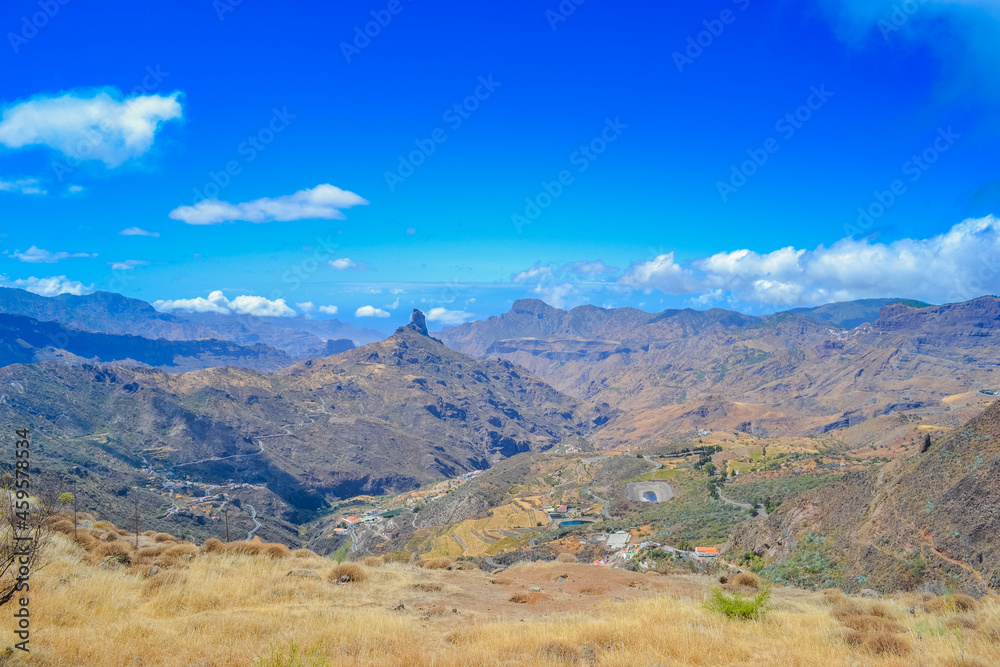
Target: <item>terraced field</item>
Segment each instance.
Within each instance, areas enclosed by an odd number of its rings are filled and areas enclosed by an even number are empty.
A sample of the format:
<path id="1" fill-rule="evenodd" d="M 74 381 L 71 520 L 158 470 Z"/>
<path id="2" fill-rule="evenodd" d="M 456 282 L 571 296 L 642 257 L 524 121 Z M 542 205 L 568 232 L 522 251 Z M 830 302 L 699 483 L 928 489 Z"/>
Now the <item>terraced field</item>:
<path id="1" fill-rule="evenodd" d="M 436 538 L 430 551 L 423 556 L 426 558 L 466 556 L 494 555 L 517 547 L 538 531 L 549 522 L 549 517 L 530 503 L 522 500 L 514 500 L 512 503 L 495 508 L 489 517 L 478 519 L 470 519 L 448 527 L 441 536 Z"/>

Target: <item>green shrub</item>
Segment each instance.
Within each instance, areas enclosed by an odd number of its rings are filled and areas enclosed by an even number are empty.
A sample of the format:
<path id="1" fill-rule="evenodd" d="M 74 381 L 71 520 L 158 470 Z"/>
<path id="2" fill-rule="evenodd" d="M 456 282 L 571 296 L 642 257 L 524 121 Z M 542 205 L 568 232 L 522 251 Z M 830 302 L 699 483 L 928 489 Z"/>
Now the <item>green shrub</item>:
<path id="1" fill-rule="evenodd" d="M 771 595 L 770 587 L 763 587 L 752 598 L 740 592 L 726 593 L 719 588 L 710 589 L 710 600 L 706 602 L 706 608 L 721 614 L 731 619 L 753 620 L 762 618 L 766 611 L 766 607 Z"/>
<path id="2" fill-rule="evenodd" d="M 281 649 L 277 646 L 272 644 L 270 656 L 258 658 L 258 667 L 324 667 L 329 664 L 326 652 L 320 647 L 314 646 L 303 652 L 294 640 L 285 649 Z"/>

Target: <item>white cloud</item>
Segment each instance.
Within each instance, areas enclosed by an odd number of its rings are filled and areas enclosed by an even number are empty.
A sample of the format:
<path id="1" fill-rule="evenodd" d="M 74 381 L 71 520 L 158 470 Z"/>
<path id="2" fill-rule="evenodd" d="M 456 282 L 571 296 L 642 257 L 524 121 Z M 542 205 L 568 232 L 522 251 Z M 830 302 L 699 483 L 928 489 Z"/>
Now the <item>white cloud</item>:
<path id="1" fill-rule="evenodd" d="M 698 289 L 695 284 L 692 272 L 675 262 L 673 251 L 658 256 L 648 261 L 634 263 L 618 281 L 619 285 L 627 288 L 638 289 L 648 292 L 653 289 L 672 294 L 683 294 L 692 292 Z"/>
<path id="2" fill-rule="evenodd" d="M 346 191 L 329 184 L 322 184 L 310 189 L 301 190 L 291 195 L 269 198 L 262 198 L 244 203 L 234 204 L 213 199 L 201 201 L 192 206 L 181 206 L 170 212 L 168 217 L 194 225 L 207 225 L 238 221 L 246 221 L 254 223 L 264 223 L 274 221 L 290 221 L 304 219 L 344 219 L 345 215 L 340 210 L 359 205 L 365 205 L 369 202 L 353 192 Z"/>
<path id="3" fill-rule="evenodd" d="M 426 316 L 427 320 L 433 322 L 439 322 L 445 325 L 456 325 L 464 323 L 467 320 L 475 317 L 474 313 L 458 310 L 451 310 L 441 307 L 435 307 L 427 311 Z"/>
<path id="4" fill-rule="evenodd" d="M 336 315 L 338 312 L 338 307 L 334 305 L 329 305 L 325 306 L 319 306 L 319 312 L 330 315 Z"/>
<path id="5" fill-rule="evenodd" d="M 284 299 L 271 300 L 258 296 L 242 295 L 230 300 L 226 298 L 221 290 L 217 290 L 210 293 L 208 298 L 199 297 L 192 299 L 160 300 L 153 302 L 154 308 L 163 312 L 181 311 L 186 312 L 227 314 L 245 314 L 264 317 L 292 317 L 296 315 L 296 311 L 288 306 Z"/>
<path id="6" fill-rule="evenodd" d="M 389 304 L 385 304 L 384 307 L 390 309 L 390 310 L 394 310 L 398 308 L 400 303 L 400 299 L 397 295 L 397 297 L 393 303 Z"/>
<path id="7" fill-rule="evenodd" d="M 329 261 L 329 266 L 337 270 L 347 270 L 355 268 L 357 264 L 348 258 L 340 258 Z"/>
<path id="8" fill-rule="evenodd" d="M 563 308 L 571 303 L 575 303 L 579 299 L 571 298 L 579 296 L 579 289 L 575 285 L 568 283 L 545 285 L 537 285 L 532 291 L 537 294 L 543 301 L 556 308 Z"/>
<path id="9" fill-rule="evenodd" d="M 19 179 L 11 181 L 0 180 L 0 192 L 14 192 L 27 195 L 44 195 L 48 192 L 42 187 L 37 179 Z"/>
<path id="10" fill-rule="evenodd" d="M 521 283 L 548 278 L 553 275 L 552 264 L 542 265 L 537 261 L 534 266 L 528 269 L 515 274 L 511 278 L 512 282 Z"/>
<path id="11" fill-rule="evenodd" d="M 63 251 L 53 252 L 39 248 L 33 245 L 27 250 L 23 252 L 19 251 L 14 251 L 11 256 L 23 262 L 32 263 L 55 263 L 59 261 L 71 258 L 92 258 L 97 257 L 97 253 L 71 253 Z"/>
<path id="12" fill-rule="evenodd" d="M 358 308 L 355 312 L 355 317 L 361 318 L 362 317 L 369 317 L 386 318 L 390 316 L 388 312 L 370 305 L 366 305 Z"/>
<path id="13" fill-rule="evenodd" d="M 79 194 L 83 193 L 87 189 L 83 186 L 77 185 L 70 185 L 67 189 L 69 194 Z"/>
<path id="14" fill-rule="evenodd" d="M 159 237 L 161 233 L 148 231 L 142 228 L 133 226 L 134 227 L 129 227 L 119 232 L 119 235 L 128 236 L 138 236 Z"/>
<path id="15" fill-rule="evenodd" d="M 297 302 L 295 305 L 298 309 L 304 313 L 309 313 L 315 310 L 315 304 L 311 302 Z"/>
<path id="16" fill-rule="evenodd" d="M 1000 293 L 1000 219 L 989 216 L 959 223 L 943 234 L 926 239 L 902 239 L 888 244 L 845 238 L 829 247 L 821 246 L 809 251 L 788 247 L 762 254 L 746 249 L 718 253 L 683 266 L 674 262 L 672 254 L 662 255 L 653 260 L 633 264 L 618 282 L 621 287 L 649 292 L 655 290 L 670 294 L 708 293 L 697 298 L 719 300 L 725 291 L 742 302 L 788 307 L 875 297 L 912 297 L 940 303 L 960 301 L 990 293 Z"/>
<path id="17" fill-rule="evenodd" d="M 93 285 L 85 286 L 81 282 L 67 279 L 66 275 L 43 278 L 31 277 L 24 279 L 9 280 L 6 276 L 0 275 L 0 285 L 8 287 L 16 287 L 43 296 L 54 296 L 62 294 L 83 295 L 93 291 Z"/>
<path id="18" fill-rule="evenodd" d="M 0 116 L 0 145 L 15 149 L 31 146 L 46 146 L 76 160 L 97 160 L 114 167 L 148 152 L 152 147 L 156 134 L 164 123 L 182 118 L 182 108 L 176 92 L 169 96 L 143 95 L 124 98 L 117 89 L 109 88 L 99 91 L 75 91 L 56 96 L 40 96 L 4 107 Z"/>
<path id="19" fill-rule="evenodd" d="M 150 264 L 145 260 L 126 260 L 119 262 L 110 262 L 112 270 L 132 270 L 136 267 Z"/>

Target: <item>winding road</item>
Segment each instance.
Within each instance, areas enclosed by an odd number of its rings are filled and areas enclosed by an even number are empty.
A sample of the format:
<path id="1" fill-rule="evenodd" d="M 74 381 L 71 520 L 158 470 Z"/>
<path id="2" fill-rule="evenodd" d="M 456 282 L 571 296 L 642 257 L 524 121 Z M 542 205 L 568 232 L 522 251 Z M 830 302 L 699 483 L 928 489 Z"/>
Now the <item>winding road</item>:
<path id="1" fill-rule="evenodd" d="M 251 517 L 255 524 L 255 527 L 249 531 L 245 540 L 249 541 L 253 539 L 254 535 L 262 525 L 257 518 L 256 510 L 253 505 L 248 504 L 247 507 L 249 508 Z"/>

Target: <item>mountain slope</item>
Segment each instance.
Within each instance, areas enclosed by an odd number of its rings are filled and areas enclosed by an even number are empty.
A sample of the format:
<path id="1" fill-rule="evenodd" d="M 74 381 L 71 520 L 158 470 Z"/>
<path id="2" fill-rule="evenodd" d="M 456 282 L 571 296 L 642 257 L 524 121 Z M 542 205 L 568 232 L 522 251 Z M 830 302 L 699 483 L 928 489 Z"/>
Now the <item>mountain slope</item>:
<path id="1" fill-rule="evenodd" d="M 423 333 L 405 326 L 389 339 L 325 358 L 305 361 L 272 375 L 239 368 L 213 368 L 177 374 L 137 367 L 51 364 L 13 365 L 0 369 L 0 423 L 15 428 L 31 427 L 38 442 L 36 464 L 58 475 L 79 475 L 78 470 L 99 466 L 100 485 L 91 491 L 110 494 L 146 478 L 144 463 L 173 478 L 188 476 L 213 483 L 235 481 L 264 484 L 291 506 L 307 513 L 323 507 L 328 499 L 409 488 L 486 465 L 519 452 L 544 450 L 569 437 L 590 434 L 605 412 L 563 395 L 506 361 L 479 361 L 449 349 Z"/>
<path id="2" fill-rule="evenodd" d="M 848 474 L 840 481 L 786 502 L 766 519 L 759 518 L 739 524 L 730 539 L 728 549 L 754 551 L 773 563 L 796 557 L 808 535 L 822 535 L 827 557 L 843 569 L 844 583 L 850 588 L 868 587 L 887 591 L 926 584 L 936 589 L 957 583 L 973 592 L 983 593 L 987 587 L 1000 587 L 1000 516 L 995 509 L 1000 505 L 1000 402 L 996 402 L 953 434 L 932 443 L 927 451 L 915 453 L 908 461 L 892 461 L 878 470 Z"/>

